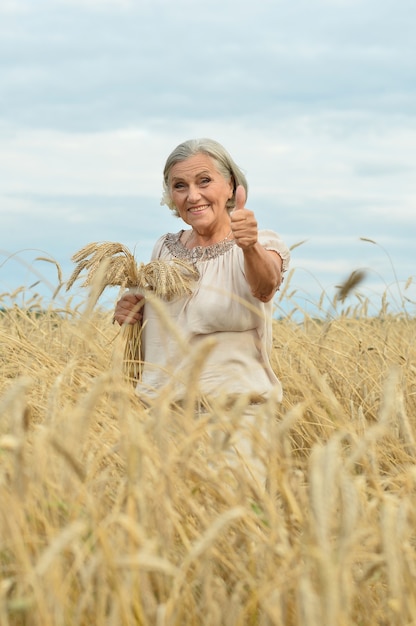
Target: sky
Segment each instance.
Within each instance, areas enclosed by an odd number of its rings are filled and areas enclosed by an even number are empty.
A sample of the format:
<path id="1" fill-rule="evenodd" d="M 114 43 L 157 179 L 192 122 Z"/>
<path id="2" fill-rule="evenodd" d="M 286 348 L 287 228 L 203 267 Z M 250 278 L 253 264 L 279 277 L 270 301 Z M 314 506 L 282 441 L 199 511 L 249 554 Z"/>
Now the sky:
<path id="1" fill-rule="evenodd" d="M 19 294 L 27 304 L 37 292 L 49 302 L 58 283 L 57 265 L 66 281 L 75 267 L 70 257 L 89 242 L 120 241 L 134 252 L 139 262 L 148 262 L 155 239 L 165 232 L 177 232 L 182 225 L 161 202 L 163 165 L 174 146 L 191 137 L 211 137 L 223 144 L 244 171 L 249 183 L 248 208 L 254 210 L 260 227 L 276 230 L 293 250 L 287 298 L 310 312 L 318 301 L 330 311 L 337 288 L 354 270 L 365 270 L 365 279 L 349 297 L 351 306 L 364 296 L 377 309 L 385 296 L 391 308 L 415 313 L 416 159 L 416 2 L 407 0 L 193 0 L 0 0 L 0 294 Z M 86 292 L 75 285 L 74 298 Z"/>

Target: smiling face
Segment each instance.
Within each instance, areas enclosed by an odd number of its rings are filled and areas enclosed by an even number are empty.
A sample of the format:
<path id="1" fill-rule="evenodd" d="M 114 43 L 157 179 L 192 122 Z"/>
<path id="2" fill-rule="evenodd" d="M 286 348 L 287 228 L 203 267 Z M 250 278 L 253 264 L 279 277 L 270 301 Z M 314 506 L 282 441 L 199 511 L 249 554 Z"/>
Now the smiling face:
<path id="1" fill-rule="evenodd" d="M 230 221 L 226 206 L 227 201 L 232 197 L 233 189 L 231 178 L 227 181 L 217 168 L 215 161 L 206 154 L 199 153 L 173 165 L 170 172 L 169 181 L 169 188 L 171 197 L 183 221 L 201 233 L 210 233 L 219 232 L 229 225 Z"/>

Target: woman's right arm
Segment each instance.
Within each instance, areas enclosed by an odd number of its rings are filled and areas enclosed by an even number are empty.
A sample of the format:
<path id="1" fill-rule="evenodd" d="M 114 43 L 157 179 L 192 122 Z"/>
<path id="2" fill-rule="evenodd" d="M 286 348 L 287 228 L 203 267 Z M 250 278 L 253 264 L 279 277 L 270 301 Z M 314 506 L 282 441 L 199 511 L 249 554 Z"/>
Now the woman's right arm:
<path id="1" fill-rule="evenodd" d="M 140 294 L 129 292 L 123 295 L 117 303 L 116 306 L 113 318 L 113 323 L 117 322 L 119 325 L 141 323 L 143 318 L 144 296 Z"/>

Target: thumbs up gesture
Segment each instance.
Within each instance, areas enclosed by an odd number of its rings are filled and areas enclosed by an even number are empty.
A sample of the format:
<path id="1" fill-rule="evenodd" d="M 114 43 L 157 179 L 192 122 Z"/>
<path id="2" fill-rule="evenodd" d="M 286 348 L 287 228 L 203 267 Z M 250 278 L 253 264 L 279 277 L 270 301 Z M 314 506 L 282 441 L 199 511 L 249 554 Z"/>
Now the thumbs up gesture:
<path id="1" fill-rule="evenodd" d="M 244 187 L 240 185 L 236 187 L 235 198 L 235 207 L 231 215 L 231 227 L 235 241 L 243 250 L 252 247 L 258 240 L 258 226 L 255 216 L 253 212 L 245 208 L 246 194 Z"/>

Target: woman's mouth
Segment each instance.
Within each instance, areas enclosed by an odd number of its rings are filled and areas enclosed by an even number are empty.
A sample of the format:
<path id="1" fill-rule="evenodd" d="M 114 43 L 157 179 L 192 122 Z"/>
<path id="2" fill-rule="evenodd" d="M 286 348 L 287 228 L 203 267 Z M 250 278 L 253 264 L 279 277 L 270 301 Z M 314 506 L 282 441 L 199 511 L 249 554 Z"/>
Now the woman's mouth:
<path id="1" fill-rule="evenodd" d="M 209 206 L 208 204 L 204 204 L 206 205 L 202 205 L 194 207 L 191 207 L 187 210 L 192 214 L 197 214 L 206 210 Z"/>

